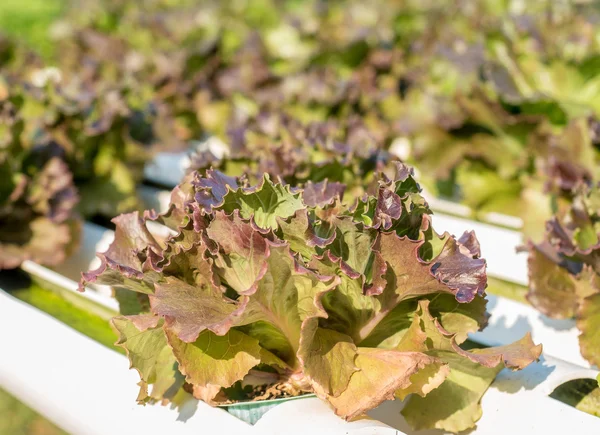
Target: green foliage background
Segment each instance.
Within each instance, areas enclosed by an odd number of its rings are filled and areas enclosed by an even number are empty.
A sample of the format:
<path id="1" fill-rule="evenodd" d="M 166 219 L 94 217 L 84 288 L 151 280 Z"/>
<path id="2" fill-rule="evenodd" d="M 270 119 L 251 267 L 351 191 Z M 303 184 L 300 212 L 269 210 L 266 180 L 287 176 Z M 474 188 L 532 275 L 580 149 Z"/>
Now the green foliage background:
<path id="1" fill-rule="evenodd" d="M 35 49 L 45 56 L 49 56 L 52 52 L 52 44 L 48 37 L 48 31 L 52 23 L 59 15 L 66 4 L 66 0 L 3 0 L 0 3 L 0 32 L 9 35 L 17 37 L 31 47 Z"/>

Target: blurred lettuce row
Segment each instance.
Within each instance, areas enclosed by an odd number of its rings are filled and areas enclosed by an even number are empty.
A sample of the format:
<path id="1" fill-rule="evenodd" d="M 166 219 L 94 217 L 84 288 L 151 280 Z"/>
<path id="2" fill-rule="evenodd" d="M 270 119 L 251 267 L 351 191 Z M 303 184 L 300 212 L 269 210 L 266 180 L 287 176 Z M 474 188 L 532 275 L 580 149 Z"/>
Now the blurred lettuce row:
<path id="1" fill-rule="evenodd" d="M 357 418 L 386 400 L 407 399 L 403 414 L 414 428 L 438 428 L 456 432 L 472 427 L 481 416 L 480 400 L 498 372 L 506 367 L 518 371 L 538 359 L 541 349 L 528 336 L 510 345 L 493 348 L 466 350 L 458 346 L 487 323 L 485 260 L 480 258 L 479 243 L 472 232 L 458 238 L 433 232 L 429 209 L 409 168 L 397 162 L 394 177 L 379 176 L 376 196 L 368 196 L 351 207 L 342 204 L 340 189 L 322 182 L 301 189 L 275 182 L 265 175 L 257 186 L 212 170 L 190 174 L 182 184 L 173 190 L 169 210 L 160 216 L 153 212 L 125 214 L 117 218 L 115 240 L 106 252 L 99 254 L 102 266 L 83 275 L 82 288 L 87 281 L 113 285 L 123 314 L 111 321 L 132 364 L 141 376 L 139 403 L 171 401 L 179 405 L 190 394 L 212 405 L 314 393 L 329 404 L 335 413 L 346 420 Z"/>
<path id="2" fill-rule="evenodd" d="M 155 146 L 152 105 L 136 106 L 135 95 L 121 86 L 97 81 L 89 83 L 74 78 L 66 80 L 59 69 L 28 63 L 22 66 L 18 75 L 11 71 L 2 77 L 0 88 L 2 146 L 0 153 L 3 171 L 2 184 L 2 224 L 7 226 L 0 239 L 0 256 L 13 259 L 3 261 L 3 268 L 18 267 L 23 260 L 31 258 L 47 265 L 54 265 L 63 260 L 68 251 L 67 247 L 77 240 L 79 227 L 66 224 L 81 216 L 87 218 L 98 216 L 111 218 L 121 213 L 142 208 L 136 192 L 136 185 L 142 180 L 144 164 L 150 157 Z M 18 237 L 11 235 L 13 227 L 24 227 Z M 52 242 L 40 243 L 44 235 Z"/>
<path id="3" fill-rule="evenodd" d="M 577 187 L 577 193 L 570 204 L 562 204 L 557 213 L 546 224 L 546 235 L 544 240 L 537 244 L 529 242 L 529 290 L 527 298 L 539 310 L 550 317 L 559 319 L 576 318 L 581 333 L 579 337 L 581 353 L 591 364 L 600 365 L 600 283 L 599 279 L 600 267 L 600 192 L 597 186 L 592 187 L 582 184 Z"/>
<path id="4" fill-rule="evenodd" d="M 79 200 L 76 188 L 73 183 L 72 175 L 64 161 L 54 151 L 52 147 L 23 140 L 25 125 L 21 112 L 24 101 L 20 95 L 10 93 L 7 84 L 0 80 L 0 270 L 18 267 L 24 260 L 32 260 L 48 265 L 54 265 L 63 261 L 77 243 L 80 222 L 75 209 Z"/>
<path id="5" fill-rule="evenodd" d="M 352 73 L 352 68 L 360 62 L 369 48 L 362 40 L 362 27 L 354 23 L 371 9 L 354 7 L 347 10 L 344 4 L 313 2 L 275 2 L 267 1 L 226 3 L 220 2 L 204 2 L 200 5 L 185 1 L 173 2 L 147 1 L 140 5 L 116 1 L 92 1 L 83 14 L 79 6 L 54 28 L 58 41 L 57 61 L 66 72 L 88 70 L 88 75 L 135 84 L 143 89 L 143 93 L 153 99 L 163 115 L 176 121 L 175 135 L 161 137 L 168 144 L 201 139 L 204 134 L 225 133 L 228 119 L 235 117 L 231 106 L 242 109 L 244 105 L 253 105 L 255 100 L 269 100 L 271 84 L 279 88 L 283 78 L 292 75 L 304 75 L 308 68 L 322 64 L 335 69 L 330 76 L 336 81 Z M 368 26 L 376 25 L 372 17 Z"/>
<path id="6" fill-rule="evenodd" d="M 91 217 L 100 214 L 110 218 L 120 213 L 133 210 L 139 206 L 134 186 L 142 179 L 144 163 L 150 158 L 153 141 L 152 116 L 151 106 L 138 108 L 129 102 L 127 91 L 115 85 L 96 82 L 91 85 L 75 80 L 66 81 L 58 68 L 47 67 L 30 70 L 26 80 L 13 75 L 6 78 L 11 93 L 15 93 L 21 102 L 17 112 L 24 126 L 18 138 L 32 147 L 41 146 L 46 147 L 65 162 L 73 175 L 73 179 L 81 197 L 78 209 L 84 216 Z"/>
<path id="7" fill-rule="evenodd" d="M 74 181 L 81 194 L 79 209 L 86 218 L 100 214 L 111 218 L 120 213 L 137 209 L 140 205 L 136 196 L 135 185 L 142 180 L 144 165 L 158 148 L 158 134 L 162 126 L 157 108 L 150 99 L 145 98 L 139 86 L 123 81 L 115 81 L 101 75 L 95 75 L 82 58 L 78 69 L 69 70 L 59 63 L 44 60 L 23 45 L 19 40 L 4 38 L 0 40 L 0 70 L 11 93 L 18 94 L 23 101 L 19 108 L 19 114 L 24 124 L 23 140 L 35 145 L 42 144 L 53 147 L 68 165 L 73 174 Z"/>
<path id="8" fill-rule="evenodd" d="M 555 202 L 568 201 L 577 193 L 577 185 L 599 179 L 598 168 L 600 136 L 599 124 L 600 114 L 598 109 L 600 77 L 597 73 L 600 59 L 600 41 L 596 23 L 600 15 L 600 11 L 593 2 L 572 2 L 547 8 L 538 17 L 524 16 L 505 23 L 501 37 L 496 36 L 488 38 L 487 44 L 489 61 L 485 65 L 484 74 L 498 96 L 498 101 L 511 113 L 540 119 L 537 128 L 527 139 L 527 146 L 538 174 L 536 183 L 544 186 L 543 191 L 553 195 L 552 211 L 558 211 Z"/>
<path id="9" fill-rule="evenodd" d="M 139 84 L 154 101 L 164 119 L 174 121 L 175 128 L 166 128 L 165 143 L 180 144 L 215 134 L 228 146 L 231 158 L 252 156 L 256 147 L 248 133 L 266 117 L 290 118 L 310 129 L 312 123 L 335 123 L 342 154 L 350 146 L 375 159 L 386 155 L 383 150 L 415 163 L 421 170 L 426 187 L 438 194 L 463 201 L 474 208 L 529 216 L 526 205 L 534 203 L 549 215 L 549 203 L 543 195 L 545 188 L 555 186 L 556 164 L 566 154 L 572 167 L 581 173 L 596 160 L 594 59 L 598 54 L 594 21 L 597 12 L 590 5 L 506 2 L 456 3 L 449 7 L 431 2 L 315 2 L 271 1 L 196 4 L 185 1 L 148 1 L 141 5 L 128 2 L 95 0 L 83 15 L 78 7 L 62 24 L 61 64 L 87 65 L 90 73 Z M 590 138 L 571 145 L 570 131 L 581 127 L 585 118 L 590 129 L 579 134 Z M 368 138 L 355 147 L 358 128 Z M 277 129 L 270 130 L 276 148 L 280 146 Z"/>

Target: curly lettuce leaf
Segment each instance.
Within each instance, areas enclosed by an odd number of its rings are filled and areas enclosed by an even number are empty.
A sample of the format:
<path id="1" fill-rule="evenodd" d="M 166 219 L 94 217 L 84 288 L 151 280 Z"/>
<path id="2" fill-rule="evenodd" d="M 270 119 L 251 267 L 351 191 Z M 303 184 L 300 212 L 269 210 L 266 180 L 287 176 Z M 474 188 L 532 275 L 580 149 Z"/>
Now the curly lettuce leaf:
<path id="1" fill-rule="evenodd" d="M 577 316 L 577 325 L 581 332 L 579 339 L 582 354 L 587 360 L 598 364 L 600 361 L 600 348 L 597 343 L 600 343 L 600 292 L 591 295 L 583 299 L 579 308 Z"/>
<path id="2" fill-rule="evenodd" d="M 525 367 L 540 357 L 541 345 L 535 346 L 528 335 L 519 341 L 506 346 L 465 351 L 459 348 L 454 335 L 445 330 L 436 318 L 432 316 L 429 310 L 429 302 L 421 300 L 417 313 L 409 330 L 397 348 L 401 350 L 416 350 L 437 358 L 447 364 L 449 370 L 447 379 L 440 387 L 424 397 L 415 394 L 410 397 L 402 412 L 412 426 L 416 429 L 433 427 L 454 432 L 459 432 L 473 426 L 482 414 L 480 403 L 481 398 L 500 370 L 506 367 L 516 370 Z M 406 392 L 398 392 L 399 397 L 405 397 Z"/>
<path id="3" fill-rule="evenodd" d="M 183 378 L 178 370 L 178 365 L 172 351 L 168 346 L 166 338 L 161 327 L 163 322 L 162 318 L 148 314 L 139 316 L 116 317 L 111 321 L 111 325 L 119 335 L 119 339 L 116 344 L 125 349 L 131 365 L 140 374 L 140 393 L 137 400 L 142 403 L 151 400 L 156 400 L 160 401 L 166 398 L 172 398 L 183 385 Z M 152 390 L 148 391 L 148 385 L 152 385 Z"/>

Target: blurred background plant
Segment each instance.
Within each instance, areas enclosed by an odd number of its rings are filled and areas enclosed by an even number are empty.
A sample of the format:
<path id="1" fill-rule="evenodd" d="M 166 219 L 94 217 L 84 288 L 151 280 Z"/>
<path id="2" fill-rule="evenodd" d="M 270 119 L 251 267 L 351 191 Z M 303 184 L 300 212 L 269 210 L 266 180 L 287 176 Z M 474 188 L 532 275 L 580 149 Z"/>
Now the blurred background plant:
<path id="1" fill-rule="evenodd" d="M 92 0 L 65 2 L 32 9 L 17 19 L 27 23 L 40 11 L 45 17 L 23 41 L 39 41 L 44 26 L 52 49 L 42 50 L 43 56 L 22 55 L 20 43 L 12 44 L 13 58 L 3 63 L 21 79 L 40 82 L 50 66 L 59 70 L 60 83 L 45 91 L 44 103 L 64 116 L 65 98 L 83 112 L 67 119 L 58 128 L 71 130 L 70 142 L 83 149 L 71 164 L 77 185 L 83 174 L 104 180 L 113 195 L 127 198 L 99 197 L 100 205 L 82 204 L 85 214 L 99 212 L 110 215 L 135 207 L 133 186 L 140 181 L 139 169 L 155 150 L 197 149 L 194 168 L 216 166 L 233 175 L 268 172 L 294 184 L 325 179 L 357 185 L 347 190 L 358 197 L 374 171 L 383 169 L 396 156 L 415 165 L 430 193 L 467 204 L 477 212 L 493 211 L 524 217 L 528 234 L 540 239 L 540 225 L 553 209 L 548 195 L 567 196 L 577 180 L 594 178 L 597 159 L 598 97 L 600 82 L 593 72 L 598 62 L 597 7 L 591 2 L 526 2 L 511 0 L 442 2 L 403 0 L 388 2 L 271 0 L 197 3 L 185 0 Z M 5 20 L 18 13 L 14 2 L 7 2 Z M 89 143 L 113 142 L 110 152 Z M 105 191 L 94 181 L 89 189 L 96 194 Z M 95 119 L 107 137 L 89 126 Z"/>

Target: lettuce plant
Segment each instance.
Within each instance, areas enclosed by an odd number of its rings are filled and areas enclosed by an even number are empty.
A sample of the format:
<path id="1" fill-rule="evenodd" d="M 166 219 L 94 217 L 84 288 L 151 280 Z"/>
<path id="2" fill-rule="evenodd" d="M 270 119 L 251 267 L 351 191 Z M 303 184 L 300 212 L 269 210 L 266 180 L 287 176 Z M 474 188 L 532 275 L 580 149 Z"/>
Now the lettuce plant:
<path id="1" fill-rule="evenodd" d="M 148 105 L 139 107 L 132 99 L 126 88 L 100 81 L 85 82 L 82 77 L 66 79 L 58 68 L 31 68 L 27 77 L 11 77 L 9 81 L 12 95 L 20 101 L 17 108 L 22 128 L 17 137 L 25 146 L 32 149 L 48 148 L 67 165 L 80 195 L 79 212 L 88 217 L 100 214 L 111 218 L 120 213 L 133 210 L 140 206 L 136 193 L 136 184 L 142 179 L 144 163 L 150 158 L 155 139 L 152 123 L 152 110 Z"/>
<path id="2" fill-rule="evenodd" d="M 515 22 L 507 22 L 502 37 L 489 38 L 489 62 L 486 73 L 504 102 L 517 106 L 526 113 L 541 113 L 551 122 L 557 124 L 576 118 L 599 114 L 597 65 L 598 61 L 598 30 L 596 25 L 597 11 L 594 5 L 578 5 L 571 3 L 561 7 L 554 5 L 545 5 L 545 14 L 535 12 L 539 5 L 532 7 Z"/>
<path id="3" fill-rule="evenodd" d="M 0 80 L 0 270 L 16 268 L 25 260 L 32 260 L 47 265 L 59 264 L 66 257 L 77 238 L 79 220 L 74 209 L 78 200 L 71 173 L 63 160 L 52 152 L 51 147 L 29 147 L 19 139 L 25 125 L 19 115 L 18 107 L 21 102 L 19 98 L 9 95 L 7 86 Z"/>
<path id="4" fill-rule="evenodd" d="M 528 337 L 505 347 L 467 350 L 460 347 L 469 334 L 485 326 L 487 318 L 485 307 L 486 266 L 473 233 L 466 233 L 458 239 L 446 233 L 439 237 L 431 227 L 430 211 L 409 168 L 398 162 L 394 177 L 381 176 L 374 196 L 365 196 L 350 207 L 343 204 L 341 186 L 324 182 L 308 184 L 302 189 L 271 181 L 266 174 L 257 186 L 249 186 L 245 178 L 233 178 L 213 170 L 191 174 L 173 191 L 169 210 L 160 216 L 153 212 L 125 214 L 115 219 L 115 241 L 105 253 L 99 254 L 102 266 L 83 275 L 81 287 L 90 282 L 115 286 L 123 315 L 111 320 L 132 365 L 141 375 L 139 402 L 182 399 L 182 389 L 212 405 L 227 403 L 243 390 L 256 400 L 312 392 L 328 403 L 341 418 L 354 419 L 388 399 L 410 397 L 403 412 L 410 423 L 417 428 L 436 427 L 458 432 L 472 426 L 481 415 L 480 399 L 501 368 L 521 369 L 537 359 L 542 351 Z"/>
<path id="5" fill-rule="evenodd" d="M 321 182 L 327 179 L 329 183 L 343 183 L 346 188 L 345 194 L 352 199 L 362 196 L 373 181 L 376 172 L 387 168 L 393 173 L 390 154 L 378 147 L 376 140 L 359 120 L 340 122 L 333 120 L 318 122 L 303 123 L 281 111 L 264 111 L 230 129 L 227 143 L 214 136 L 199 144 L 192 156 L 190 170 L 205 170 L 212 167 L 232 176 L 246 174 L 252 182 L 259 181 L 265 173 L 288 184 L 300 187 L 309 182 Z"/>
<path id="6" fill-rule="evenodd" d="M 579 337 L 581 355 L 592 364 L 600 365 L 600 289 L 599 282 L 600 264 L 598 260 L 600 252 L 600 193 L 597 187 L 589 187 L 585 184 L 580 184 L 570 205 L 563 205 L 558 211 L 546 224 L 546 237 L 540 244 L 529 243 L 529 291 L 527 297 L 530 302 L 543 313 L 553 318 L 566 319 L 575 317 L 581 333 Z"/>

